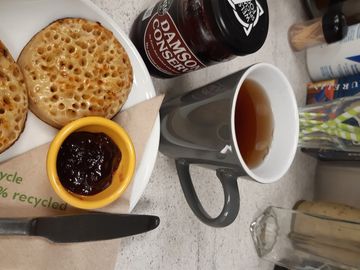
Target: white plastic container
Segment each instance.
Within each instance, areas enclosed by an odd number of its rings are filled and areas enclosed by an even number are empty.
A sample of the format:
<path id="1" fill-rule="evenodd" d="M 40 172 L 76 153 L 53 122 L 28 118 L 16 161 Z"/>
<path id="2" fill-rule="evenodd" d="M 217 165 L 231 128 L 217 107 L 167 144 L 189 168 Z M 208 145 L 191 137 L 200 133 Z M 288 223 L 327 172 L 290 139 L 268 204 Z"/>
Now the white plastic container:
<path id="1" fill-rule="evenodd" d="M 326 44 L 319 46 L 307 49 L 306 59 L 308 71 L 310 76 L 313 81 L 317 81 L 347 76 L 349 75 L 360 74 L 360 23 L 349 27 L 347 36 L 342 40 L 338 42 L 330 44 Z"/>

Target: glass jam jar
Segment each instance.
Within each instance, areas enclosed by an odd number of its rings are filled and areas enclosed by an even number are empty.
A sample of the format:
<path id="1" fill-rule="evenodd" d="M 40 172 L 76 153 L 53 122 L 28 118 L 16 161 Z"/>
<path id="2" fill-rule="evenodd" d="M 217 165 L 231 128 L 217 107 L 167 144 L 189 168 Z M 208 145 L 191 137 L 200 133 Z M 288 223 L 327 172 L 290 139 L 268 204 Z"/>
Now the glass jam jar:
<path id="1" fill-rule="evenodd" d="M 253 53 L 261 48 L 266 39 L 269 21 L 267 1 L 263 0 L 162 0 L 141 13 L 134 22 L 131 30 L 130 37 L 143 58 L 151 75 L 164 78 L 174 77 L 184 73 L 194 71 L 219 62 L 227 61 L 237 55 L 242 56 Z"/>

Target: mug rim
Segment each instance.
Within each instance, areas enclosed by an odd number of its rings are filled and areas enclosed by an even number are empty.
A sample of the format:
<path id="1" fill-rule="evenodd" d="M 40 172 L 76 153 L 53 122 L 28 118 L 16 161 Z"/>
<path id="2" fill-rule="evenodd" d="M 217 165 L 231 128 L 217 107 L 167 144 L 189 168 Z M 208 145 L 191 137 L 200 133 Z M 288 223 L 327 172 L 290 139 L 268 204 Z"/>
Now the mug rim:
<path id="1" fill-rule="evenodd" d="M 240 162 L 242 167 L 248 176 L 249 176 L 254 180 L 261 183 L 272 183 L 279 180 L 283 176 L 284 176 L 289 169 L 294 159 L 296 153 L 298 142 L 299 128 L 298 121 L 298 114 L 297 112 L 298 108 L 294 92 L 292 87 L 290 83 L 284 74 L 280 69 L 273 65 L 268 63 L 257 63 L 247 68 L 239 80 L 236 86 L 236 89 L 232 103 L 231 114 L 231 130 L 232 140 L 235 147 L 235 151 L 238 158 Z M 249 168 L 242 157 L 240 151 L 237 141 L 235 127 L 235 114 L 237 99 L 242 85 L 244 81 L 248 78 L 251 73 L 260 68 L 264 68 L 268 68 L 273 70 L 274 74 L 276 73 L 278 77 L 286 86 L 284 90 L 290 94 L 287 101 L 292 103 L 288 105 L 295 108 L 294 119 L 295 136 L 293 146 L 287 151 L 289 152 L 288 159 L 285 161 L 286 165 L 278 173 L 271 177 L 263 177 L 258 175 L 253 171 L 257 168 L 251 169 Z"/>

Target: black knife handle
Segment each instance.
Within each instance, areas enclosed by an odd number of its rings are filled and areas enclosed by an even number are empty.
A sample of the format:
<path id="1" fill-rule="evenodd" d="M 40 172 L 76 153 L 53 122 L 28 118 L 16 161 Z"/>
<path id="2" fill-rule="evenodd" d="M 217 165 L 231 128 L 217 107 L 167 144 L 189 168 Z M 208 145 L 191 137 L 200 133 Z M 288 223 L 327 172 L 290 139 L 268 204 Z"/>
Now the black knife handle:
<path id="1" fill-rule="evenodd" d="M 33 227 L 30 235 L 45 237 L 54 242 L 62 243 L 77 242 L 91 241 L 106 240 L 134 235 L 146 232 L 154 229 L 159 225 L 160 221 L 159 217 L 155 216 L 145 215 L 121 214 L 115 214 L 95 212 L 90 212 L 81 214 L 52 217 L 42 217 L 36 218 L 36 226 Z"/>
<path id="2" fill-rule="evenodd" d="M 32 223 L 33 219 L 27 218 L 0 218 L 0 235 L 29 235 L 32 227 Z"/>
<path id="3" fill-rule="evenodd" d="M 277 265 L 275 265 L 274 268 L 274 270 L 288 270 L 290 269 Z"/>

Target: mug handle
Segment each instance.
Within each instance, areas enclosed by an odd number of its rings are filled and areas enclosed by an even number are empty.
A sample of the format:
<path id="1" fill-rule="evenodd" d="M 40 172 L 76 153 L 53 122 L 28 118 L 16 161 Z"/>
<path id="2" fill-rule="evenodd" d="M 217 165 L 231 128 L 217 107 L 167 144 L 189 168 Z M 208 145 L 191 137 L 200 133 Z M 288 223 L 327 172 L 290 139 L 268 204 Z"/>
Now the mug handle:
<path id="1" fill-rule="evenodd" d="M 240 205 L 240 199 L 237 181 L 237 176 L 233 175 L 230 170 L 222 169 L 217 169 L 216 174 L 222 185 L 224 192 L 224 204 L 223 208 L 221 212 L 217 217 L 213 218 L 209 215 L 203 207 L 197 195 L 193 185 L 189 169 L 190 164 L 187 160 L 183 159 L 179 159 L 175 161 L 176 163 L 176 167 L 182 189 L 184 193 L 187 202 L 194 213 L 202 222 L 210 226 L 215 227 L 224 227 L 230 225 L 234 221 L 238 214 Z"/>

